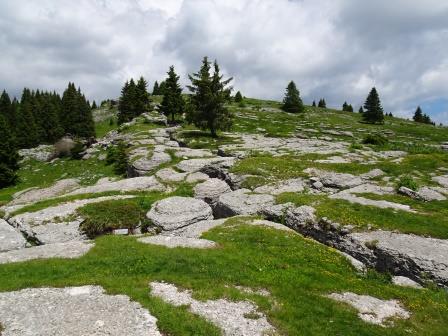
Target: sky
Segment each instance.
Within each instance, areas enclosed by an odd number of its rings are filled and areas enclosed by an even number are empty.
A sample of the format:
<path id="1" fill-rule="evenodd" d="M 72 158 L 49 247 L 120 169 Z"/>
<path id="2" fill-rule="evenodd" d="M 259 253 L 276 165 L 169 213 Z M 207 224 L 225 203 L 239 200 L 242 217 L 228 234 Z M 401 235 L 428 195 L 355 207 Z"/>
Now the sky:
<path id="1" fill-rule="evenodd" d="M 70 80 L 80 87 L 89 99 L 101 100 L 118 97 L 123 84 L 128 78 L 144 76 L 151 86 L 155 80 L 163 80 L 170 65 L 174 65 L 183 85 L 188 85 L 188 74 L 198 70 L 204 55 L 217 60 L 226 76 L 233 77 L 233 86 L 245 96 L 281 100 L 288 82 L 294 80 L 306 104 L 324 97 L 330 107 L 340 107 L 345 100 L 358 109 L 373 86 L 378 89 L 385 111 L 407 118 L 411 117 L 419 104 L 434 121 L 448 123 L 448 0 L 382 0 L 370 1 L 348 0 L 56 0 L 0 0 L 0 90 L 5 89 L 12 95 L 19 96 L 23 87 L 62 91 Z"/>

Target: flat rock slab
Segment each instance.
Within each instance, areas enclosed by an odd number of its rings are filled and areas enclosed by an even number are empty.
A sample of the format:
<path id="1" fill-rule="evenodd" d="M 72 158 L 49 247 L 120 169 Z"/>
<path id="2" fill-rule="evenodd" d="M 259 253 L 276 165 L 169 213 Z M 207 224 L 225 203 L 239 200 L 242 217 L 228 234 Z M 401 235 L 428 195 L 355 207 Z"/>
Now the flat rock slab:
<path id="1" fill-rule="evenodd" d="M 329 198 L 336 199 L 344 200 L 353 203 L 369 206 L 371 206 L 383 209 L 391 209 L 404 211 L 409 212 L 416 212 L 408 205 L 406 205 L 392 202 L 383 200 L 374 200 L 363 197 L 357 196 L 350 193 L 344 192 L 340 192 L 329 196 Z"/>
<path id="2" fill-rule="evenodd" d="M 53 336 L 60 335 L 69 336 L 90 335 L 141 336 L 157 336 L 161 335 L 156 326 L 157 319 L 138 303 L 130 301 L 129 297 L 122 295 L 107 295 L 100 286 L 84 286 L 82 287 L 52 288 L 35 288 L 12 292 L 0 293 L 0 321 L 5 329 L 2 333 L 3 336 L 23 336 L 42 335 Z"/>
<path id="3" fill-rule="evenodd" d="M 275 333 L 275 329 L 267 320 L 265 315 L 257 311 L 257 307 L 253 303 L 246 301 L 233 302 L 224 299 L 201 301 L 193 299 L 191 291 L 180 291 L 174 285 L 160 282 L 150 282 L 151 295 L 160 298 L 164 301 L 176 307 L 186 305 L 191 312 L 200 316 L 211 322 L 220 328 L 224 335 L 231 336 L 243 335 L 246 336 L 260 336 Z M 251 314 L 251 317 L 245 317 Z"/>
<path id="4" fill-rule="evenodd" d="M 292 192 L 290 193 L 302 192 L 304 189 L 304 181 L 301 179 L 290 179 L 283 181 L 263 186 L 258 187 L 253 191 L 256 193 L 262 193 L 274 195 L 278 195 L 283 193 Z"/>
<path id="5" fill-rule="evenodd" d="M 4 252 L 12 250 L 20 249 L 25 247 L 27 242 L 23 235 L 9 224 L 9 223 L 2 219 L 0 219 L 0 252 Z"/>
<path id="6" fill-rule="evenodd" d="M 184 160 L 178 163 L 176 167 L 182 171 L 187 172 L 195 172 L 199 171 L 205 167 L 211 165 L 227 168 L 233 166 L 236 161 L 236 159 L 232 157 L 218 157 L 214 158 L 196 159 Z"/>
<path id="7" fill-rule="evenodd" d="M 393 276 L 392 279 L 392 283 L 396 285 L 404 287 L 408 287 L 420 289 L 423 288 L 421 285 L 411 279 L 408 278 L 403 276 Z"/>
<path id="8" fill-rule="evenodd" d="M 171 168 L 160 169 L 156 174 L 156 177 L 163 181 L 164 182 L 180 182 L 184 180 L 186 178 L 187 174 L 185 173 L 181 173 L 177 172 Z"/>
<path id="9" fill-rule="evenodd" d="M 166 188 L 153 176 L 143 176 L 141 177 L 137 177 L 125 179 L 117 181 L 112 181 L 98 183 L 95 185 L 82 188 L 76 190 L 70 193 L 69 195 L 106 192 L 113 191 L 123 192 L 136 191 L 158 191 L 163 192 Z"/>
<path id="10" fill-rule="evenodd" d="M 179 229 L 170 232 L 170 236 L 175 236 L 195 238 L 201 238 L 202 234 L 212 229 L 225 223 L 226 219 L 218 219 L 216 220 L 207 220 L 201 221 Z"/>
<path id="11" fill-rule="evenodd" d="M 94 245 L 93 243 L 82 241 L 72 241 L 72 242 L 43 245 L 4 252 L 0 252 L 0 264 L 26 261 L 36 259 L 61 258 L 77 258 L 87 253 Z"/>
<path id="12" fill-rule="evenodd" d="M 400 273 L 419 279 L 424 273 L 441 285 L 448 286 L 448 240 L 421 237 L 417 235 L 396 233 L 387 231 L 372 231 L 374 232 L 356 233 L 349 234 L 350 239 L 364 245 L 374 242 L 375 254 L 379 256 L 377 268 L 385 270 L 389 270 L 395 268 L 400 269 Z M 385 257 L 383 256 L 387 256 L 387 262 Z M 384 261 L 384 265 L 380 264 Z"/>
<path id="13" fill-rule="evenodd" d="M 213 219 L 212 209 L 208 204 L 201 200 L 193 198 L 176 196 L 161 200 L 153 204 L 151 210 L 147 213 L 147 217 L 151 220 L 153 224 L 162 228 L 162 230 L 169 231 L 175 230 L 195 223 L 200 221 Z"/>
<path id="14" fill-rule="evenodd" d="M 363 321 L 374 324 L 385 326 L 388 319 L 392 318 L 407 319 L 410 317 L 409 312 L 402 308 L 397 300 L 380 300 L 380 299 L 365 295 L 359 295 L 354 293 L 346 292 L 341 294 L 337 293 L 333 293 L 327 296 L 337 301 L 348 304 L 355 308 L 359 312 L 358 315 Z"/>
<path id="15" fill-rule="evenodd" d="M 362 178 L 351 174 L 330 172 L 317 169 L 313 168 L 308 168 L 303 171 L 306 173 L 318 180 L 326 187 L 342 189 L 352 188 L 359 185 L 363 184 L 364 182 Z"/>
<path id="16" fill-rule="evenodd" d="M 167 236 L 160 235 L 140 238 L 137 240 L 143 243 L 158 245 L 164 246 L 169 248 L 173 248 L 182 247 L 187 248 L 206 249 L 216 247 L 217 245 L 215 242 L 205 239 L 185 237 L 173 236 Z"/>
<path id="17" fill-rule="evenodd" d="M 441 176 L 437 176 L 432 178 L 433 180 L 443 187 L 448 188 L 448 175 L 443 175 Z"/>
<path id="18" fill-rule="evenodd" d="M 159 151 L 155 151 L 150 159 L 145 157 L 140 158 L 135 161 L 131 164 L 131 169 L 136 176 L 142 176 L 146 174 L 150 171 L 158 167 L 163 164 L 171 161 L 171 156 L 167 153 Z"/>
<path id="19" fill-rule="evenodd" d="M 206 181 L 196 185 L 194 188 L 194 198 L 205 200 L 204 201 L 209 204 L 215 204 L 218 200 L 221 195 L 232 191 L 229 185 L 225 181 L 215 178 L 211 178 Z"/>
<path id="20" fill-rule="evenodd" d="M 224 218 L 239 215 L 254 215 L 261 212 L 265 208 L 274 205 L 275 200 L 274 196 L 266 194 L 253 194 L 249 189 L 241 189 L 221 195 L 215 207 L 215 213 L 217 217 Z"/>

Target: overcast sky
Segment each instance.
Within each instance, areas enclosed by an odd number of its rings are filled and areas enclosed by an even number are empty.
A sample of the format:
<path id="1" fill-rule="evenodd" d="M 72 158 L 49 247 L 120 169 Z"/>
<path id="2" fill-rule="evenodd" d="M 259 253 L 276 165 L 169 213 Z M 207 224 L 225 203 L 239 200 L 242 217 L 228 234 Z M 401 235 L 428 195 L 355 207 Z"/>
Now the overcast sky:
<path id="1" fill-rule="evenodd" d="M 182 78 L 182 84 L 187 84 L 186 75 L 198 69 L 203 56 L 217 58 L 224 72 L 234 78 L 233 86 L 246 96 L 277 99 L 281 99 L 288 81 L 295 81 L 306 104 L 324 97 L 329 106 L 340 107 L 345 100 L 358 108 L 372 86 L 376 86 L 386 111 L 403 116 L 411 116 L 418 104 L 436 121 L 448 123 L 448 0 L 382 0 L 370 1 L 346 0 L 115 0 L 0 0 L 0 90 L 4 88 L 13 95 L 19 95 L 23 86 L 62 91 L 69 81 L 74 81 L 91 100 L 118 97 L 123 82 L 128 78 L 143 75 L 150 83 L 163 78 L 172 63 Z"/>

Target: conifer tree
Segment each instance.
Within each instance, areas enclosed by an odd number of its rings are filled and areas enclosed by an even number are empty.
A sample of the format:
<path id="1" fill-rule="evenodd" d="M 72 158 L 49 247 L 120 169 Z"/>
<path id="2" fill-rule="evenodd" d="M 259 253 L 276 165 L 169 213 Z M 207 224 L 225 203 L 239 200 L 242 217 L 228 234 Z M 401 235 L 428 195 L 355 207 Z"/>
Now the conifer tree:
<path id="1" fill-rule="evenodd" d="M 287 112 L 295 113 L 299 113 L 304 112 L 304 108 L 302 100 L 300 97 L 300 94 L 293 80 L 288 85 L 286 89 L 285 97 L 284 97 L 282 109 Z"/>
<path id="2" fill-rule="evenodd" d="M 0 115 L 3 115 L 4 118 L 6 123 L 9 128 L 12 135 L 14 135 L 16 126 L 16 118 L 12 104 L 11 100 L 7 92 L 4 90 L 0 96 Z"/>
<path id="3" fill-rule="evenodd" d="M 165 81 L 166 85 L 165 84 L 164 94 L 160 109 L 167 117 L 171 115 L 171 120 L 174 124 L 175 120 L 175 116 L 183 113 L 184 107 L 184 101 L 182 97 L 182 89 L 179 83 L 179 76 L 175 73 L 174 66 L 170 66 L 168 73 L 167 71 L 168 76 Z"/>
<path id="4" fill-rule="evenodd" d="M 66 134 L 71 134 L 71 135 L 85 138 L 90 137 L 95 135 L 94 124 L 91 109 L 87 102 L 84 95 L 81 92 L 80 88 L 76 89 L 74 83 L 70 83 L 64 93 L 62 98 L 61 113 L 61 123 Z"/>
<path id="5" fill-rule="evenodd" d="M 93 100 L 92 105 L 92 110 L 95 109 L 97 109 L 98 108 L 96 103 L 95 100 Z"/>
<path id="6" fill-rule="evenodd" d="M 134 117 L 139 115 L 147 111 L 150 100 L 149 94 L 147 90 L 147 83 L 143 76 L 141 76 L 137 83 L 135 88 L 136 92 L 135 94 L 136 104 L 134 113 Z"/>
<path id="7" fill-rule="evenodd" d="M 368 96 L 364 105 L 365 111 L 363 114 L 363 120 L 368 123 L 382 123 L 384 120 L 384 114 L 383 110 L 378 93 L 375 87 L 371 89 L 371 90 Z"/>
<path id="8" fill-rule="evenodd" d="M 413 119 L 415 122 L 419 122 L 419 123 L 423 122 L 423 113 L 420 107 L 421 106 L 418 106 L 414 114 Z"/>
<path id="9" fill-rule="evenodd" d="M 364 110 L 362 106 L 361 106 L 358 111 L 359 113 L 363 114 L 364 112 Z"/>
<path id="10" fill-rule="evenodd" d="M 159 95 L 164 95 L 165 93 L 164 94 L 166 84 L 165 81 L 162 81 L 159 85 Z"/>
<path id="11" fill-rule="evenodd" d="M 35 122 L 32 111 L 32 97 L 31 92 L 28 88 L 24 88 L 18 110 L 16 114 L 16 141 L 18 148 L 30 148 L 38 145 L 38 136 Z"/>
<path id="12" fill-rule="evenodd" d="M 312 107 L 316 107 L 316 103 L 315 100 L 313 100 L 312 105 Z"/>
<path id="13" fill-rule="evenodd" d="M 235 102 L 240 103 L 243 101 L 243 97 L 240 91 L 238 91 L 235 95 L 235 99 L 234 97 Z"/>
<path id="14" fill-rule="evenodd" d="M 42 102 L 41 109 L 42 107 L 42 118 L 41 125 L 44 133 L 43 136 L 43 141 L 49 143 L 53 143 L 55 142 L 64 135 L 64 129 L 60 126 L 58 115 L 59 115 L 58 106 L 53 100 L 50 94 L 46 93 Z"/>
<path id="15" fill-rule="evenodd" d="M 323 98 L 319 100 L 318 105 L 319 108 L 326 108 L 326 103 L 325 98 L 324 100 Z"/>
<path id="16" fill-rule="evenodd" d="M 160 93 L 159 89 L 159 85 L 157 81 L 155 81 L 153 88 L 152 95 L 159 95 Z"/>
<path id="17" fill-rule="evenodd" d="M 216 138 L 218 130 L 228 130 L 231 128 L 233 116 L 225 105 L 232 99 L 230 95 L 232 88 L 227 86 L 233 78 L 224 80 L 222 76 L 217 61 L 214 62 L 214 71 L 212 76 L 210 75 L 211 67 L 207 57 L 204 57 L 199 72 L 189 75 L 191 83 L 188 87 L 192 93 L 189 105 L 187 111 L 187 120 L 203 130 L 209 129 L 212 136 Z"/>
<path id="18" fill-rule="evenodd" d="M 347 111 L 348 106 L 347 102 L 344 102 L 342 106 L 342 111 Z"/>
<path id="19" fill-rule="evenodd" d="M 12 134 L 11 133 L 8 125 L 3 114 L 0 114 L 0 189 L 13 184 L 17 181 L 17 171 L 19 167 L 18 162 L 19 158 Z"/>
<path id="20" fill-rule="evenodd" d="M 353 106 L 350 104 L 347 106 L 347 112 L 354 112 Z"/>

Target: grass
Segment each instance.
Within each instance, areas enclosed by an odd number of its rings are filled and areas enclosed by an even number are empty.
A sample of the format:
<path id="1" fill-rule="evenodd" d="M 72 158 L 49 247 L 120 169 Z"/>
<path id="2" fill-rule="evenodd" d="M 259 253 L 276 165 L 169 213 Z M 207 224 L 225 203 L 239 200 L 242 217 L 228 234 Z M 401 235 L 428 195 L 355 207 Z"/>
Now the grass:
<path id="1" fill-rule="evenodd" d="M 111 131 L 114 130 L 118 129 L 117 123 L 115 117 L 111 117 L 111 118 L 97 122 L 95 124 L 95 129 L 96 137 L 99 138 L 103 137 L 105 135 Z M 112 119 L 112 123 L 111 125 L 111 121 Z"/>
<path id="2" fill-rule="evenodd" d="M 316 208 L 318 217 L 326 217 L 343 225 L 353 225 L 359 229 L 364 229 L 370 226 L 374 229 L 393 230 L 397 230 L 404 233 L 413 233 L 418 235 L 429 236 L 436 238 L 448 239 L 448 201 L 442 201 L 426 203 L 414 201 L 398 196 L 394 196 L 367 194 L 363 194 L 360 196 L 372 199 L 381 199 L 404 204 L 408 204 L 419 213 L 412 213 L 390 209 L 385 209 L 357 204 L 353 204 L 345 200 L 331 199 L 323 195 L 315 195 L 303 193 L 285 193 L 277 196 L 277 202 L 282 203 L 291 202 L 298 206 L 303 205 L 310 205 Z"/>
<path id="3" fill-rule="evenodd" d="M 189 313 L 185 307 L 174 307 L 148 295 L 148 281 L 165 281 L 193 290 L 195 298 L 202 300 L 226 297 L 232 300 L 250 299 L 256 303 L 281 334 L 290 335 L 444 335 L 448 318 L 448 294 L 444 291 L 431 289 L 417 290 L 391 285 L 388 277 L 372 271 L 365 277 L 357 275 L 347 261 L 333 250 L 295 234 L 282 232 L 271 229 L 246 226 L 244 218 L 230 220 L 227 227 L 220 227 L 206 233 L 204 237 L 218 242 L 220 249 L 202 250 L 179 248 L 172 249 L 139 243 L 132 237 L 105 236 L 96 239 L 96 245 L 87 255 L 75 260 L 61 259 L 39 260 L 0 266 L 0 291 L 10 291 L 31 287 L 54 286 L 78 286 L 92 284 L 103 286 L 109 294 L 124 294 L 139 302 L 158 318 L 158 327 L 167 335 L 219 335 L 217 328 L 195 315 Z M 349 291 L 387 299 L 399 299 L 412 314 L 409 320 L 396 321 L 393 328 L 383 328 L 362 322 L 354 310 L 324 297 L 327 293 Z M 234 289 L 234 285 L 268 289 L 272 293 L 274 300 L 252 294 L 241 293 Z"/>

